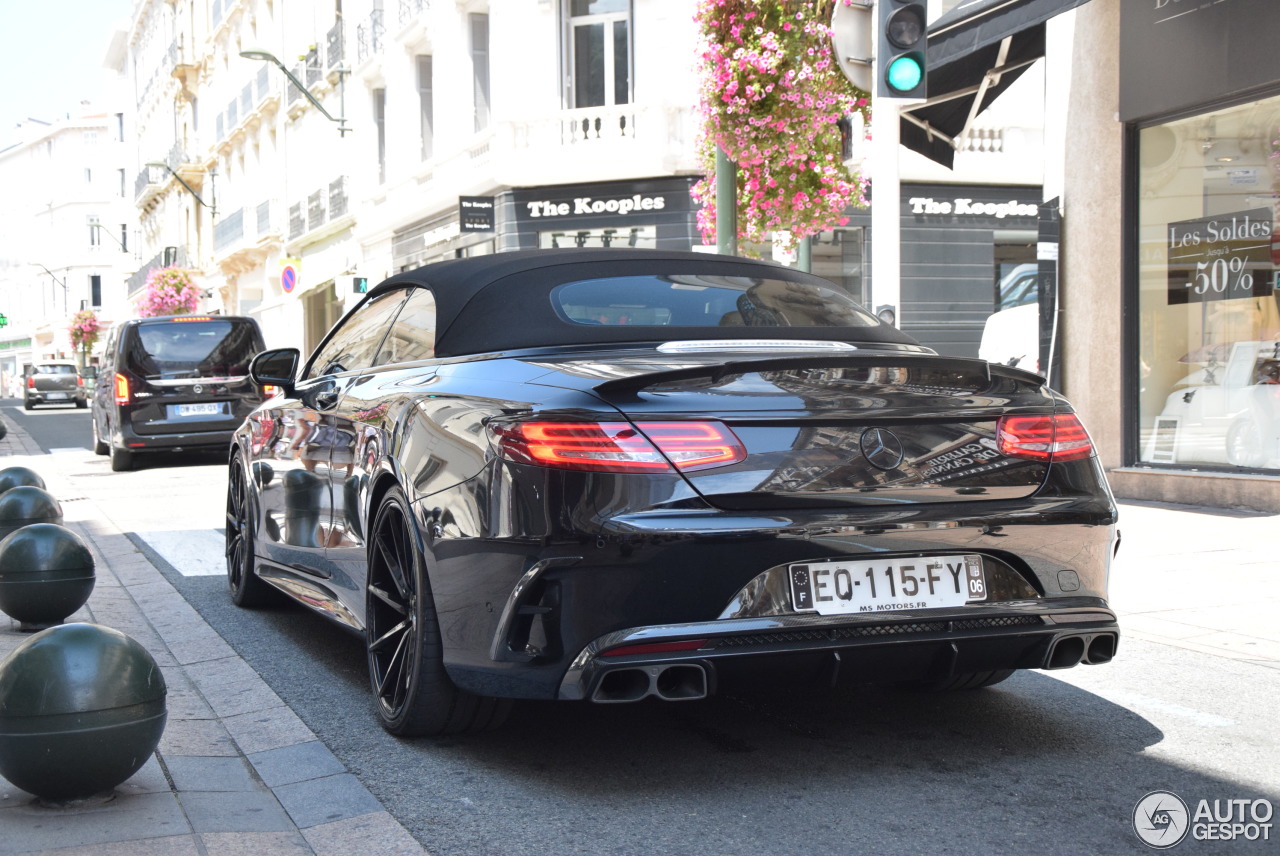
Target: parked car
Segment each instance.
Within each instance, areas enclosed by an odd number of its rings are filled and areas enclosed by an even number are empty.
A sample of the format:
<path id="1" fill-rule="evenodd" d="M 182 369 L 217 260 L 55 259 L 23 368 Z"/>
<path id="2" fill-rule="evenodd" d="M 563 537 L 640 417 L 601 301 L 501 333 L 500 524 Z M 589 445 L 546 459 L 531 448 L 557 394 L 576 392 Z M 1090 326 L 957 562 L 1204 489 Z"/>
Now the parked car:
<path id="1" fill-rule="evenodd" d="M 129 319 L 114 329 L 108 339 L 93 395 L 91 420 L 93 449 L 99 455 L 110 455 L 113 471 L 131 470 L 139 454 L 155 455 L 201 449 L 225 449 L 235 429 L 264 398 L 264 392 L 248 380 L 248 362 L 265 347 L 260 329 L 253 317 L 192 315 Z"/>
<path id="2" fill-rule="evenodd" d="M 1088 435 L 1068 403 L 1033 374 L 972 359 L 941 357 L 869 314 L 827 280 L 762 261 L 655 250 L 530 250 L 443 262 L 385 280 L 341 320 L 306 361 L 296 349 L 266 350 L 249 367 L 252 380 L 281 388 L 237 430 L 230 448 L 226 548 L 231 600 L 243 607 L 262 606 L 280 591 L 362 636 L 380 723 L 397 736 L 492 728 L 518 698 L 621 702 L 694 700 L 735 684 L 872 682 L 948 691 L 993 685 L 1021 670 L 1110 661 L 1120 634 L 1106 594 L 1117 514 Z"/>
<path id="3" fill-rule="evenodd" d="M 88 393 L 84 378 L 80 374 L 75 363 L 70 361 L 50 361 L 34 363 L 26 378 L 23 405 L 25 410 L 32 410 L 35 406 L 45 404 L 71 404 L 78 408 L 86 407 Z"/>
<path id="4" fill-rule="evenodd" d="M 1020 368 L 1039 373 L 1040 340 L 1038 292 L 1039 282 L 1039 264 L 1028 263 L 1016 266 L 1000 281 L 995 312 L 985 321 L 979 347 L 979 357 L 987 361 Z"/>

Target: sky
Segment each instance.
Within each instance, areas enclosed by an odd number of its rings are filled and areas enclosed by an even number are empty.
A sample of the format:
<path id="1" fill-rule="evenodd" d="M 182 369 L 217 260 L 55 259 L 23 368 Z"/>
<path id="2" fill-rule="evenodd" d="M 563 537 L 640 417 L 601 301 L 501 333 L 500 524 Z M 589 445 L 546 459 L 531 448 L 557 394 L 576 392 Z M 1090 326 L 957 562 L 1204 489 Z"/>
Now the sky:
<path id="1" fill-rule="evenodd" d="M 101 81 L 106 72 L 101 66 L 113 22 L 129 18 L 133 0 L 0 0 L 0 149 L 14 141 L 13 129 L 17 123 L 31 117 L 47 121 L 78 111 L 81 100 L 96 101 L 102 89 Z"/>

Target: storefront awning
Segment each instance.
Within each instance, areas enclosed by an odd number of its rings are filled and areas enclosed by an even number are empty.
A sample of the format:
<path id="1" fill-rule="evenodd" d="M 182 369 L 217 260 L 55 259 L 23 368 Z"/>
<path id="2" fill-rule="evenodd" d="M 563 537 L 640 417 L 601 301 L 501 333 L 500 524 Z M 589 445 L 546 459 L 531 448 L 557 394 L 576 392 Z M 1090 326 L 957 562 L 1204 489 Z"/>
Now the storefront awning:
<path id="1" fill-rule="evenodd" d="M 953 166 L 956 140 L 988 106 L 1045 52 L 1045 20 L 1082 4 L 1088 0 L 965 0 L 930 25 L 927 36 L 927 83 L 929 95 L 927 102 L 903 110 L 899 137 L 902 144 L 949 168 Z"/>

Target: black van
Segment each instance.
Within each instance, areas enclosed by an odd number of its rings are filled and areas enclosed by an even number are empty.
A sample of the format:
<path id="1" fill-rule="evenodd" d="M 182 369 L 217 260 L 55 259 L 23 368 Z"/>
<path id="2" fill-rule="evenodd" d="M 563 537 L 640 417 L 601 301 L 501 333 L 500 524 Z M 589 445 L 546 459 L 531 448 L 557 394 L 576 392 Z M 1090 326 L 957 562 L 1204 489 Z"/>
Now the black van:
<path id="1" fill-rule="evenodd" d="M 227 447 L 234 431 L 263 399 L 265 393 L 247 379 L 248 364 L 254 355 L 264 349 L 264 340 L 256 319 L 241 316 L 193 315 L 130 319 L 116 326 L 108 340 L 92 400 L 93 447 L 96 454 L 110 454 L 113 471 L 132 470 L 135 454 Z"/>

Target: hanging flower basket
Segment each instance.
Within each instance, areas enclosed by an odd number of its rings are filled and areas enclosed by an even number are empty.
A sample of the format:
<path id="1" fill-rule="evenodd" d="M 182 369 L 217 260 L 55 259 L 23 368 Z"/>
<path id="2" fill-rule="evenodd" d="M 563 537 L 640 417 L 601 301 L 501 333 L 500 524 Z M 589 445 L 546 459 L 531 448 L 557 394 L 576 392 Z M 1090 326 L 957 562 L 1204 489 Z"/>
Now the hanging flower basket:
<path id="1" fill-rule="evenodd" d="M 81 310 L 72 317 L 69 329 L 70 339 L 74 348 L 87 352 L 91 350 L 99 339 L 101 329 L 101 325 L 96 313 L 92 310 Z"/>
<path id="2" fill-rule="evenodd" d="M 183 268 L 173 267 L 153 269 L 148 275 L 143 291 L 135 304 L 140 317 L 150 317 L 191 313 L 197 310 L 202 289 L 193 281 L 191 271 Z"/>
<path id="3" fill-rule="evenodd" d="M 692 187 L 692 197 L 701 204 L 697 222 L 705 243 L 714 242 L 716 227 L 716 150 L 720 147 L 737 167 L 738 238 L 763 243 L 775 237 L 790 250 L 799 239 L 846 223 L 844 211 L 851 204 L 865 208 L 867 181 L 844 166 L 841 119 L 858 112 L 868 119 L 869 94 L 854 87 L 840 71 L 832 47 L 830 22 L 835 4 L 849 0 L 701 0 L 696 15 L 701 35 L 699 60 L 701 73 L 699 154 L 705 177 Z"/>

